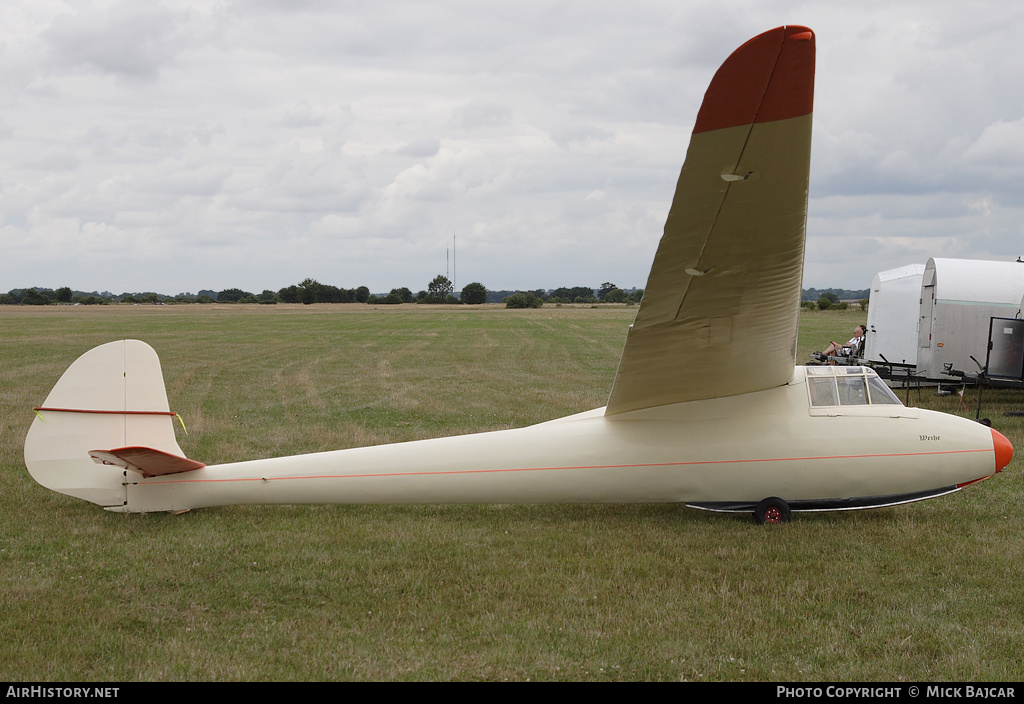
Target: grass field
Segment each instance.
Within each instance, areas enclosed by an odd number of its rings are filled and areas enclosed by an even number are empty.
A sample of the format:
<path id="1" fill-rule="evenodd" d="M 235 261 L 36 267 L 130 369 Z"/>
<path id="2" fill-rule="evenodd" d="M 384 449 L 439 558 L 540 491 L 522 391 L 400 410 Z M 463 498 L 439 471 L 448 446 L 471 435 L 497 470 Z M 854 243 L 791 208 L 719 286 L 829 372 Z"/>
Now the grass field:
<path id="1" fill-rule="evenodd" d="M 184 452 L 208 464 L 527 425 L 604 405 L 634 307 L 556 308 L 516 311 L 495 307 L 357 306 L 0 307 L 0 680 L 545 680 L 1020 681 L 1024 675 L 1024 572 L 1020 459 L 993 480 L 948 497 L 897 508 L 848 513 L 800 514 L 784 526 L 758 527 L 747 517 L 715 515 L 670 505 L 228 507 L 177 515 L 117 515 L 37 486 L 23 468 L 22 446 L 33 412 L 68 365 L 89 348 L 118 338 L 148 341 L 160 353 L 172 409 L 182 414 L 190 434 L 177 433 Z M 799 360 L 831 339 L 846 340 L 864 313 L 826 311 L 803 314 Z M 986 392 L 984 413 L 1019 448 L 1024 448 L 1022 422 L 1002 413 L 1024 405 L 1022 394 Z M 913 403 L 974 417 L 973 391 L 964 400 L 925 391 Z"/>

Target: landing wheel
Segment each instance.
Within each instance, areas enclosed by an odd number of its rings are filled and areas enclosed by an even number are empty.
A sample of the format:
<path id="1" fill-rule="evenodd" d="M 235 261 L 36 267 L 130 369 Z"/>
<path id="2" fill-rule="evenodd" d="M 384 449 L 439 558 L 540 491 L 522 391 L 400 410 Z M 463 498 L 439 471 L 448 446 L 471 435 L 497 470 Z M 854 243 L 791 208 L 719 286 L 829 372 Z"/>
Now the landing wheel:
<path id="1" fill-rule="evenodd" d="M 757 523 L 761 525 L 768 524 L 776 524 L 788 522 L 790 518 L 791 511 L 787 503 L 781 499 L 776 497 L 770 497 L 763 500 L 755 507 L 754 518 Z"/>

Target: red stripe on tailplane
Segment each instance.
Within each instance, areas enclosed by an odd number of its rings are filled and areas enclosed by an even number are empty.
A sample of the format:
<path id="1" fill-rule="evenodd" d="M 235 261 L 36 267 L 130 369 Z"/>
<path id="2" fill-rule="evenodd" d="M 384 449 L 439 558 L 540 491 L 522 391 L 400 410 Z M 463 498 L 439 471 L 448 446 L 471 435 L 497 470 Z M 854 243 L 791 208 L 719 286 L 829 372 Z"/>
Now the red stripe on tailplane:
<path id="1" fill-rule="evenodd" d="M 108 410 L 42 407 L 43 406 L 32 409 L 38 412 L 55 412 L 70 413 L 93 414 L 120 415 L 153 415 L 178 416 L 177 412 L 169 411 L 120 410 Z"/>
<path id="2" fill-rule="evenodd" d="M 145 477 L 151 477 L 182 473 L 202 468 L 207 465 L 190 459 L 148 447 L 125 447 L 108 450 L 90 450 L 89 455 L 97 463 L 115 466 L 139 472 Z"/>
<path id="3" fill-rule="evenodd" d="M 815 67 L 815 40 L 812 30 L 801 26 L 786 26 L 770 30 L 750 40 L 735 51 L 717 71 L 707 91 L 693 131 L 694 134 L 725 128 L 793 118 L 809 114 L 813 108 L 813 79 Z"/>

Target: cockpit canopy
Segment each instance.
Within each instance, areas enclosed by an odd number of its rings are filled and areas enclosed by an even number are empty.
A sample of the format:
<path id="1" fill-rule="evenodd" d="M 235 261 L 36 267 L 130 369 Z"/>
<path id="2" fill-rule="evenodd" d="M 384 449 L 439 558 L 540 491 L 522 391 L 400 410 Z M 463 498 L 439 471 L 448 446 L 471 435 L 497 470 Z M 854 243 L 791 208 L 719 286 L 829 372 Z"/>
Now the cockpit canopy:
<path id="1" fill-rule="evenodd" d="M 805 366 L 807 384 L 811 407 L 866 405 L 903 405 L 897 397 L 871 368 L 859 366 Z"/>

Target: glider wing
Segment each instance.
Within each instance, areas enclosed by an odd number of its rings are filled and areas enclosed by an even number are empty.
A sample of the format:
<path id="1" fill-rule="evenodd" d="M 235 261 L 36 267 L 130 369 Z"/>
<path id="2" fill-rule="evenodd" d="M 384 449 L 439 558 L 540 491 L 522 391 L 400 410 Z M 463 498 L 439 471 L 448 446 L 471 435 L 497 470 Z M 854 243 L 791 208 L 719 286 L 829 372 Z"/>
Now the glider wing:
<path id="1" fill-rule="evenodd" d="M 815 46 L 813 33 L 805 27 L 786 26 L 763 33 L 737 49 L 717 71 L 700 109 L 662 238 L 637 317 L 631 326 L 606 410 L 607 415 L 674 403 L 754 392 L 788 383 L 795 360 L 807 207 Z"/>

